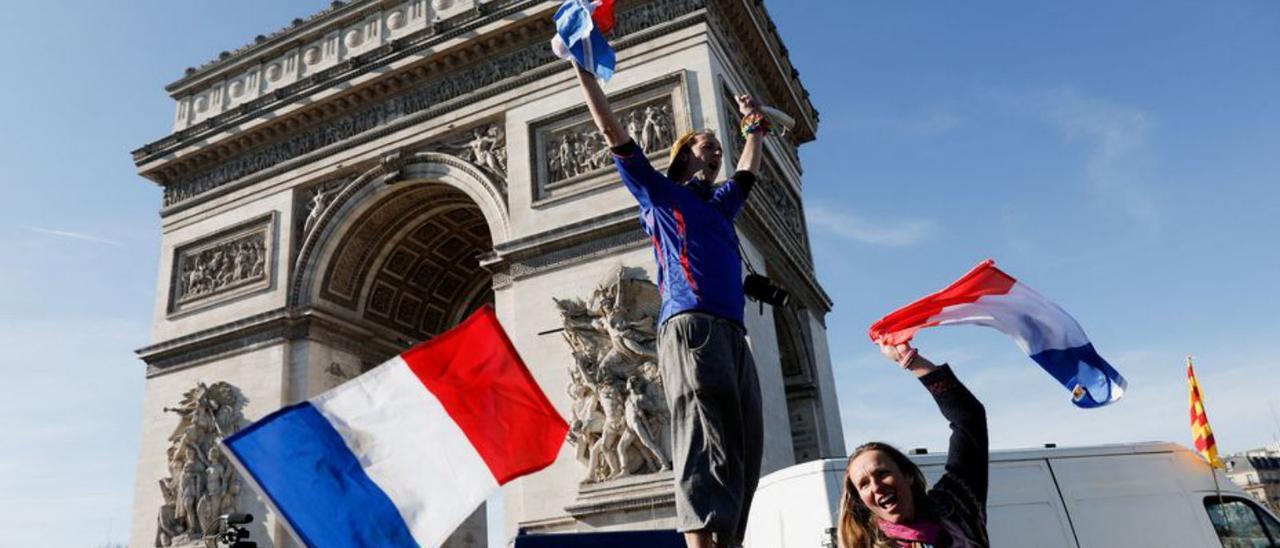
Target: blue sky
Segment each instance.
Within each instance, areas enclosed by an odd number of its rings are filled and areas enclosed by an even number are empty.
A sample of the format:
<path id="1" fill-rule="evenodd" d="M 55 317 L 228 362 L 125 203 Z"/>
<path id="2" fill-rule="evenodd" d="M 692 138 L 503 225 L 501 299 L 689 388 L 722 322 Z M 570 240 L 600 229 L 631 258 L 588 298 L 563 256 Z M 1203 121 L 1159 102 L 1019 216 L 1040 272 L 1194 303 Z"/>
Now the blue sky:
<path id="1" fill-rule="evenodd" d="M 1227 451 L 1260 446 L 1277 438 L 1280 376 L 1280 220 L 1280 107 L 1280 4 L 1266 1 L 1222 3 L 1188 2 L 959 3 L 771 1 L 768 5 L 822 116 L 818 141 L 804 146 L 805 194 L 819 278 L 837 303 L 828 324 L 848 444 L 879 438 L 908 447 L 943 448 L 947 428 L 920 387 L 877 355 L 864 336 L 868 324 L 899 305 L 940 287 L 987 257 L 1075 314 L 1100 350 L 1130 381 L 1131 393 L 1115 407 L 1085 412 L 1070 406 L 1065 393 L 1001 334 L 977 328 L 932 329 L 917 339 L 925 355 L 950 362 L 989 407 L 993 446 L 1070 445 L 1147 440 L 1189 441 L 1182 357 L 1195 354 L 1219 444 Z M 79 547 L 127 538 L 142 398 L 142 365 L 131 352 L 147 342 L 159 252 L 159 189 L 135 175 L 128 151 L 167 133 L 174 109 L 162 87 L 193 66 L 323 7 L 327 2 L 237 0 L 186 2 L 147 0 L 119 4 L 95 2 L 16 3 L 0 21 L 6 82 L 0 89 L 0 283 L 0 367 L 7 389 L 0 406 L 0 525 L 16 544 Z"/>

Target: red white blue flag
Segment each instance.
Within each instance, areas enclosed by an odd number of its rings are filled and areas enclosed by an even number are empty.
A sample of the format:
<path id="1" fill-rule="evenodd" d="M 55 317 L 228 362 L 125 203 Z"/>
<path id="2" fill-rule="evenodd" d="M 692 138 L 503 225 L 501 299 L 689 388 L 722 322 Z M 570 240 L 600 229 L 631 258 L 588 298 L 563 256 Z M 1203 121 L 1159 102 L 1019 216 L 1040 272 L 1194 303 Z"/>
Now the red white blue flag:
<path id="1" fill-rule="evenodd" d="M 939 325 L 971 324 L 995 328 L 1011 336 L 1026 353 L 1070 392 L 1073 403 L 1082 408 L 1098 407 L 1119 400 L 1128 386 L 1126 380 L 1098 354 L 1079 324 L 1060 307 L 996 267 L 993 260 L 986 260 L 945 289 L 925 297 L 890 314 L 871 326 L 869 334 L 873 341 L 885 344 L 898 344 L 908 342 L 918 330 Z"/>
<path id="2" fill-rule="evenodd" d="M 591 2 L 584 0 L 566 0 L 554 15 L 557 33 L 551 40 L 551 46 L 556 55 L 564 59 L 571 59 L 580 67 L 607 82 L 614 73 L 616 58 L 615 53 L 606 38 L 606 34 L 612 31 L 615 23 L 614 0 L 599 0 Z"/>
<path id="3" fill-rule="evenodd" d="M 224 445 L 231 459 L 303 544 L 313 547 L 394 547 L 439 546 L 498 486 L 552 464 L 562 446 L 569 428 L 538 387 L 488 305 L 456 327 L 323 394 L 275 412 L 226 439 Z"/>

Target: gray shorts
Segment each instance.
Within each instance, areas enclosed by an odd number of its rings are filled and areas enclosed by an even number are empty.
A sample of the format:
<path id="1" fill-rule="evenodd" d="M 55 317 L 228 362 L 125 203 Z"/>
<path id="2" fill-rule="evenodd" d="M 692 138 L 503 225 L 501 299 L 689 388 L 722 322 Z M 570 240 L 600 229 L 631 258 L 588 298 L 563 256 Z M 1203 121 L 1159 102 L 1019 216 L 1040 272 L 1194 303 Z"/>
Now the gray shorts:
<path id="1" fill-rule="evenodd" d="M 672 442 L 677 528 L 681 532 L 708 530 L 721 545 L 734 546 L 741 542 L 746 529 L 748 512 L 759 480 L 763 445 L 761 398 L 756 369 L 742 327 L 733 322 L 708 314 L 692 312 L 674 316 L 664 323 L 659 332 L 659 360 L 672 419 Z"/>

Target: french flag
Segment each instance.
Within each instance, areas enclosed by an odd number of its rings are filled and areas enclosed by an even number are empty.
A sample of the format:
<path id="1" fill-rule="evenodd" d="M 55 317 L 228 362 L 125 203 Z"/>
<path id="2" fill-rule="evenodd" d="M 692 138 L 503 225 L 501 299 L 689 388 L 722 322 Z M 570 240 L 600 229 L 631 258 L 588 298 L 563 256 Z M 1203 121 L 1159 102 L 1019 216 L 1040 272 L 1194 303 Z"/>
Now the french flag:
<path id="1" fill-rule="evenodd" d="M 488 305 L 458 326 L 321 395 L 277 411 L 224 440 L 225 451 L 302 544 L 313 547 L 394 547 L 439 546 L 498 486 L 552 464 L 564 441 L 569 427 L 540 390 Z"/>
<path id="2" fill-rule="evenodd" d="M 598 0 L 590 2 L 583 0 L 566 0 L 557 11 L 554 17 L 557 33 L 551 40 L 551 48 L 559 58 L 572 60 L 580 67 L 607 82 L 615 72 L 616 55 L 605 36 L 612 31 L 615 23 L 614 0 Z"/>
<path id="3" fill-rule="evenodd" d="M 1083 408 L 1093 408 L 1112 403 L 1122 397 L 1127 386 L 1125 379 L 1097 353 L 1080 325 L 1060 307 L 996 267 L 994 261 L 986 260 L 948 287 L 897 310 L 873 324 L 869 333 L 872 340 L 882 344 L 900 344 L 911 340 L 918 330 L 938 325 L 971 324 L 995 328 L 1012 337 L 1027 354 L 1071 393 L 1073 404 Z"/>

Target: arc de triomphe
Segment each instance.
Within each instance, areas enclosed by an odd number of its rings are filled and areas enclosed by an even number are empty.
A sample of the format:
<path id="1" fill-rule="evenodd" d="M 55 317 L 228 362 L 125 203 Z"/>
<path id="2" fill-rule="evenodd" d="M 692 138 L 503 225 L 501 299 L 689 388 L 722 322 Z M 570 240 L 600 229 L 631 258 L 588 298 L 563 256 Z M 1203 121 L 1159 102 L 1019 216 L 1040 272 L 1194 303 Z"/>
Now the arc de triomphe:
<path id="1" fill-rule="evenodd" d="M 292 546 L 279 523 L 213 448 L 218 438 L 286 404 L 315 395 L 450 327 L 483 303 L 492 303 L 535 377 L 575 429 L 554 466 L 503 488 L 504 533 L 668 527 L 672 514 L 663 405 L 652 397 L 660 376 L 647 357 L 652 340 L 653 254 L 636 218 L 636 204 L 621 184 L 587 114 L 569 66 L 548 48 L 556 0 L 356 0 L 326 9 L 186 73 L 167 88 L 177 105 L 172 133 L 133 152 L 140 174 L 163 187 L 162 242 L 151 344 L 137 351 L 146 364 L 146 397 L 130 546 L 186 546 L 217 526 L 216 515 L 232 510 L 254 513 L 253 538 L 263 545 Z M 793 294 L 789 308 L 748 306 L 746 321 L 761 377 L 766 425 L 765 472 L 844 451 L 824 324 L 831 302 L 815 279 L 802 203 L 798 146 L 815 138 L 817 115 L 760 0 L 621 0 L 615 35 L 620 71 L 605 88 L 625 124 L 663 169 L 672 139 L 692 127 L 715 129 L 733 155 L 738 118 L 732 95 L 750 92 L 796 117 L 798 126 L 787 137 L 767 139 L 763 179 L 738 223 L 749 261 Z M 457 546 L 483 545 L 486 528 L 481 510 L 450 540 Z"/>

